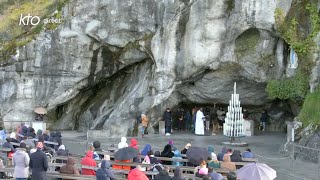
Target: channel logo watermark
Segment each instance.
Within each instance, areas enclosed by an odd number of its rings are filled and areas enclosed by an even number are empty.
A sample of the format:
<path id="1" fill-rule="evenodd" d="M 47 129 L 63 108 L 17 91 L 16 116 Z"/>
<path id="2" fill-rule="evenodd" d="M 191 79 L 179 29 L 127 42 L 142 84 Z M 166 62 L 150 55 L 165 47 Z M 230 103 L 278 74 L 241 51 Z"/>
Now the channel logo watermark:
<path id="1" fill-rule="evenodd" d="M 53 23 L 51 24 L 58 23 L 62 23 L 62 19 L 60 18 L 46 18 L 41 21 L 41 18 L 39 16 L 35 16 L 29 15 L 31 14 L 25 15 L 21 14 L 20 16 L 19 25 L 30 25 L 35 26 L 42 22 L 44 24 L 48 24 Z"/>

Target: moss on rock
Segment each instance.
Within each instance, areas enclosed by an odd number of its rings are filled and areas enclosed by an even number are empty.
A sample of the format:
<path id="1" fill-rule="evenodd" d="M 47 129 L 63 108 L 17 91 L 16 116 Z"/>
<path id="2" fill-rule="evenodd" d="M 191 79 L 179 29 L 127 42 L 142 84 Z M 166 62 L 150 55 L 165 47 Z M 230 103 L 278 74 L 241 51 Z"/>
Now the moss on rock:
<path id="1" fill-rule="evenodd" d="M 38 34 L 44 30 L 51 30 L 56 28 L 60 24 L 50 24 L 44 25 L 42 20 L 46 18 L 61 18 L 62 14 L 61 11 L 63 6 L 65 6 L 70 0 L 55 0 L 51 1 L 45 0 L 27 0 L 13 1 L 0 1 L 0 7 L 7 7 L 6 9 L 0 8 L 0 11 L 2 15 L 0 20 L 0 37 L 7 37 L 0 43 L 0 60 L 1 64 L 6 64 L 10 58 L 10 56 L 15 55 L 17 48 L 25 45 L 35 38 Z M 26 25 L 20 24 L 20 18 L 28 15 L 33 16 L 38 16 L 40 19 L 40 23 L 34 26 L 32 25 Z M 58 9 L 58 12 L 53 15 L 51 14 Z"/>
<path id="2" fill-rule="evenodd" d="M 239 59 L 249 54 L 255 53 L 256 52 L 256 48 L 259 42 L 260 38 L 260 34 L 258 30 L 253 28 L 252 28 L 250 29 L 249 29 L 244 32 L 239 36 L 238 37 L 235 42 L 235 54 L 237 58 L 238 59 Z"/>
<path id="3" fill-rule="evenodd" d="M 315 44 L 313 40 L 320 31 L 320 18 L 318 13 L 316 1 L 312 0 L 303 0 L 299 1 L 295 0 L 292 3 L 292 7 L 285 17 L 283 11 L 279 8 L 275 10 L 275 20 L 276 28 L 282 38 L 289 44 L 290 48 L 293 48 L 297 54 L 299 59 L 299 66 L 296 73 L 295 77 L 291 78 L 284 78 L 280 80 L 273 80 L 268 83 L 266 90 L 270 98 L 289 99 L 294 100 L 298 97 L 305 97 L 308 92 L 309 84 L 309 78 L 313 64 L 313 55 L 315 48 Z"/>
<path id="4" fill-rule="evenodd" d="M 302 121 L 304 127 L 310 124 L 320 125 L 320 88 L 314 92 L 307 95 L 303 104 L 302 109 L 299 114 L 298 118 Z"/>

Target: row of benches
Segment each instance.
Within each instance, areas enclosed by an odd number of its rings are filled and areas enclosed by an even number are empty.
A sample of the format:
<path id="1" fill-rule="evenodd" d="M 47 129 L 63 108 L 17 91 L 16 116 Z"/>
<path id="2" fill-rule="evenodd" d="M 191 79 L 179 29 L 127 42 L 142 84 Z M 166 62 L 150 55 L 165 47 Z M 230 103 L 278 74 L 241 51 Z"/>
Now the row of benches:
<path id="1" fill-rule="evenodd" d="M 80 175 L 77 176 L 73 174 L 72 175 L 68 174 L 62 174 L 58 172 L 52 171 L 47 171 L 46 173 L 47 177 L 61 178 L 64 179 L 80 179 L 89 180 L 96 179 L 96 176 Z M 122 175 L 128 175 L 130 171 L 128 170 L 112 170 L 115 175 Z M 13 166 L 8 168 L 0 168 L 0 172 L 11 173 L 13 174 L 14 170 Z M 151 171 L 144 171 L 144 172 L 147 176 L 151 176 L 153 180 L 154 179 L 154 175 L 155 177 L 158 173 L 159 172 Z M 193 180 L 194 176 L 193 174 L 182 174 L 188 179 L 192 178 Z M 124 180 L 127 178 L 123 177 L 119 177 L 119 176 L 117 178 L 117 180 Z M 174 176 L 173 172 L 168 174 L 172 177 L 173 176 Z M 89 167 L 83 166 L 89 169 L 94 167 Z"/>

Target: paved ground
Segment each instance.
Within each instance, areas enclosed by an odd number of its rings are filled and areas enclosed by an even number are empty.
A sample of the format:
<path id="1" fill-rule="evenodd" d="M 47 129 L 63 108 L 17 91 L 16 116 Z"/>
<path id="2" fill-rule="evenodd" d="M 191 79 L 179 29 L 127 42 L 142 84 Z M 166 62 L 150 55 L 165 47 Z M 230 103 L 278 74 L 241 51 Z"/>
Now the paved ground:
<path id="1" fill-rule="evenodd" d="M 299 160 L 293 160 L 280 153 L 280 149 L 286 140 L 285 134 L 281 133 L 266 133 L 258 136 L 246 137 L 241 139 L 241 141 L 247 142 L 252 151 L 256 154 L 260 162 L 266 163 L 277 171 L 278 180 L 298 180 L 302 179 L 309 180 L 320 180 L 320 172 L 319 165 L 307 162 L 303 162 Z M 223 146 L 220 142 L 228 141 L 228 138 L 222 135 L 210 136 L 198 136 L 188 133 L 173 133 L 170 137 L 154 134 L 156 135 L 146 135 L 144 138 L 138 137 L 139 147 L 141 149 L 148 143 L 152 145 L 153 149 L 161 150 L 171 138 L 174 142 L 174 146 L 181 150 L 182 150 L 185 144 L 189 142 L 194 146 L 206 147 L 209 145 L 213 145 L 217 154 Z M 72 153 L 82 154 L 86 151 L 85 139 L 86 141 L 85 133 L 80 133 L 73 131 L 64 131 L 62 134 L 64 139 L 63 142 Z M 120 141 L 120 138 L 112 138 L 98 139 L 102 144 L 102 149 L 113 144 L 117 145 Z M 245 148 L 243 147 L 232 147 L 232 149 L 239 149 L 242 153 Z M 128 145 L 131 138 L 129 136 L 128 141 Z M 89 140 L 89 142 L 93 142 L 93 140 Z"/>

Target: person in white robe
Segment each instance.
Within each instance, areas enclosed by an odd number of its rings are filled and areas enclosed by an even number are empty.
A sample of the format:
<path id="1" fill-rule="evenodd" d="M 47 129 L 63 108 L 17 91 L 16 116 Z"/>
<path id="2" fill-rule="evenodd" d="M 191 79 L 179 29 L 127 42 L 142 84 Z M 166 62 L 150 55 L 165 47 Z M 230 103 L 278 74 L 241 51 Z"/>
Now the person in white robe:
<path id="1" fill-rule="evenodd" d="M 202 111 L 202 108 L 199 108 L 201 109 L 197 111 L 196 117 L 195 130 L 195 134 L 198 135 L 204 135 L 204 123 L 205 117 Z"/>

